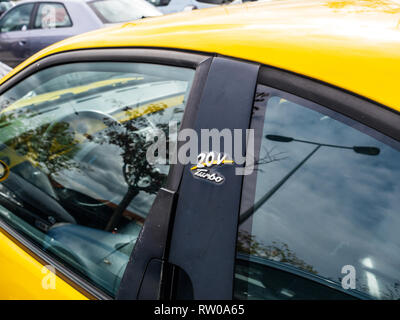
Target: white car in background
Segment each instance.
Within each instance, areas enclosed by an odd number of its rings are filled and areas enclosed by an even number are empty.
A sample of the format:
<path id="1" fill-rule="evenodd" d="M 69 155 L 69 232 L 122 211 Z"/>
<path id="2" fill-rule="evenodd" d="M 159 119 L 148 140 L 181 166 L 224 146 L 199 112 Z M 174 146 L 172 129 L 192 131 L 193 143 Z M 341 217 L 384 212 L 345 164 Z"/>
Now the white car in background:
<path id="1" fill-rule="evenodd" d="M 255 1 L 253 0 L 146 0 L 155 6 L 161 11 L 165 14 L 176 12 L 184 11 L 188 11 L 196 9 L 200 9 L 225 4 L 237 4 L 249 1 Z"/>

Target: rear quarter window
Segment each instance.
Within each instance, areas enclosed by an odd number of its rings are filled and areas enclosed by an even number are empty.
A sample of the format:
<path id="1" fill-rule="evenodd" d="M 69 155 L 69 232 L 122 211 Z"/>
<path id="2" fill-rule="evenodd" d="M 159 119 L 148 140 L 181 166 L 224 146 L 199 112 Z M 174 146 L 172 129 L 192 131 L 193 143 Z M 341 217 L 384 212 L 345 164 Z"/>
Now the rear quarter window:
<path id="1" fill-rule="evenodd" d="M 244 204 L 241 214 L 237 245 L 238 255 L 234 297 L 248 299 L 341 299 L 347 295 L 351 298 L 400 299 L 400 257 L 400 211 L 400 143 L 355 121 L 321 106 L 289 94 L 259 85 L 255 104 L 257 119 L 264 119 L 262 127 L 257 128 L 260 139 L 260 155 L 254 175 L 246 177 L 242 200 Z"/>

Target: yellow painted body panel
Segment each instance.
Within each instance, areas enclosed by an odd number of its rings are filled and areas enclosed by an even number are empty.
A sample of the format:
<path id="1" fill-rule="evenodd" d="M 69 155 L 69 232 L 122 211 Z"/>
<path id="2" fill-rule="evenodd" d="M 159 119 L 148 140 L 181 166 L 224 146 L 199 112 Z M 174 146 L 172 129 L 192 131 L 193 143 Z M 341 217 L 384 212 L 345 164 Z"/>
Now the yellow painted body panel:
<path id="1" fill-rule="evenodd" d="M 47 55 L 64 51 L 87 48 L 122 47 L 133 47 L 138 46 L 175 48 L 216 53 L 254 61 L 288 70 L 330 83 L 364 96 L 400 111 L 400 91 L 398 85 L 400 70 L 400 4 L 386 0 L 347 0 L 343 1 L 327 0 L 292 1 L 275 1 L 238 5 L 222 6 L 210 9 L 198 10 L 142 20 L 92 32 L 65 40 L 49 47 L 38 53 L 19 66 L 1 81 L 3 81 L 30 64 Z"/>
<path id="2" fill-rule="evenodd" d="M 13 241 L 12 241 L 0 230 L 0 283 L 0 299 L 72 299 L 76 300 L 87 299 L 85 296 L 72 287 L 62 279 L 56 275 L 55 282 L 55 289 L 43 289 L 47 286 L 42 286 L 43 279 L 47 273 L 42 273 L 43 265 L 36 260 Z"/>

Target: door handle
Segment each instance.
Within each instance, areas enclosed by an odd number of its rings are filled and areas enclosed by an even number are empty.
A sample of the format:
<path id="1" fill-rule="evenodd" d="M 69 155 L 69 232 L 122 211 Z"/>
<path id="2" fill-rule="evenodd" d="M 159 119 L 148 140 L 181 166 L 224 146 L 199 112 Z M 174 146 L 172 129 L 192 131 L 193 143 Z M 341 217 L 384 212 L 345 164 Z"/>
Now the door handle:
<path id="1" fill-rule="evenodd" d="M 19 41 L 18 43 L 20 46 L 24 46 L 26 43 L 26 41 L 24 40 Z"/>

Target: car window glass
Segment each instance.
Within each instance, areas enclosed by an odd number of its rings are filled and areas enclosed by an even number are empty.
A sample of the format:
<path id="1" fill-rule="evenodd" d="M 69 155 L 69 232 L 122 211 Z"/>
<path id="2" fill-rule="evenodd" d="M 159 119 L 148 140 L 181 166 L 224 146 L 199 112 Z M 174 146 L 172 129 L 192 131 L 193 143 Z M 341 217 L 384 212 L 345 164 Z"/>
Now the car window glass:
<path id="1" fill-rule="evenodd" d="M 10 89 L 0 97 L 0 163 L 9 170 L 8 176 L 0 181 L 0 217 L 31 239 L 42 249 L 64 263 L 101 289 L 114 296 L 137 238 L 158 191 L 166 179 L 169 169 L 169 164 L 150 164 L 146 159 L 146 150 L 159 129 L 167 134 L 169 123 L 173 121 L 179 125 L 182 118 L 187 94 L 190 89 L 194 71 L 190 69 L 152 64 L 108 62 L 62 64 L 37 72 Z"/>
<path id="2" fill-rule="evenodd" d="M 264 103 L 265 116 L 261 138 L 260 155 L 254 176 L 244 178 L 255 181 L 255 196 L 251 188 L 244 188 L 242 201 L 249 203 L 242 208 L 238 238 L 238 253 L 234 297 L 249 299 L 336 299 L 341 295 L 347 294 L 357 298 L 400 299 L 400 259 L 398 254 L 400 249 L 400 214 L 398 209 L 400 205 L 400 148 L 399 143 L 348 118 L 320 106 L 278 91 L 264 89 L 260 85 L 256 97 L 259 110 Z M 310 290 L 316 285 L 327 290 Z M 332 295 L 327 291 L 333 288 L 337 291 Z M 256 198 L 249 202 L 251 194 Z"/>
<path id="3" fill-rule="evenodd" d="M 90 7 L 103 23 L 116 23 L 129 21 L 143 18 L 148 17 L 157 16 L 162 15 L 160 11 L 150 4 L 144 1 L 132 0 L 96 0 L 88 2 L 88 4 Z"/>
<path id="4" fill-rule="evenodd" d="M 46 29 L 62 27 L 71 27 L 72 23 L 66 9 L 63 4 L 59 3 L 43 3 L 39 5 L 35 20 L 34 27 L 37 28 Z"/>
<path id="5" fill-rule="evenodd" d="M 28 4 L 24 4 L 12 9 L 2 18 L 0 22 L 0 26 L 1 32 L 21 31 L 25 30 L 29 28 L 30 19 L 32 11 L 34 4 L 30 3 Z"/>

